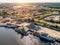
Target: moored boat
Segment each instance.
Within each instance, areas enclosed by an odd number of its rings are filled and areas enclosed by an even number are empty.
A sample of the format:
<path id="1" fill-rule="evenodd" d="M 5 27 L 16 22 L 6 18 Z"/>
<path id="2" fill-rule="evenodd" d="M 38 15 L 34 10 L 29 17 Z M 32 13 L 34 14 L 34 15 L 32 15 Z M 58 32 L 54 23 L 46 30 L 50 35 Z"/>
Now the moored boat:
<path id="1" fill-rule="evenodd" d="M 55 39 L 51 37 L 47 36 L 47 34 L 40 34 L 36 36 L 40 38 L 43 40 L 50 42 L 55 42 Z"/>

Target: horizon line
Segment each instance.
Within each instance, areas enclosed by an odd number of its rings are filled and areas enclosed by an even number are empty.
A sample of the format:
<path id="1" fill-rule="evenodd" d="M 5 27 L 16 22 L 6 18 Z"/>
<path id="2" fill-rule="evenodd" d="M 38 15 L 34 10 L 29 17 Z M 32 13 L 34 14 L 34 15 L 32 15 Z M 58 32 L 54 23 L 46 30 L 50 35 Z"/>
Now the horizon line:
<path id="1" fill-rule="evenodd" d="M 0 2 L 1 3 L 60 3 L 60 2 Z"/>

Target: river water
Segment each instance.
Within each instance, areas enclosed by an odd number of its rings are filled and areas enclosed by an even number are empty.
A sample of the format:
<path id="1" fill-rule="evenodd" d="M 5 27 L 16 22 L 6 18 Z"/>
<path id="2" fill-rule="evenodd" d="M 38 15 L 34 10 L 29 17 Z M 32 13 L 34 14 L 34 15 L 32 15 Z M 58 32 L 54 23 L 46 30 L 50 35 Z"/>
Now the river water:
<path id="1" fill-rule="evenodd" d="M 21 35 L 16 32 L 12 29 L 4 28 L 5 27 L 0 27 L 0 45 L 49 45 L 49 44 L 43 41 L 42 41 L 38 38 L 32 35 L 28 35 L 28 36 L 21 37 Z M 59 45 L 60 45 L 60 44 L 59 43 Z"/>

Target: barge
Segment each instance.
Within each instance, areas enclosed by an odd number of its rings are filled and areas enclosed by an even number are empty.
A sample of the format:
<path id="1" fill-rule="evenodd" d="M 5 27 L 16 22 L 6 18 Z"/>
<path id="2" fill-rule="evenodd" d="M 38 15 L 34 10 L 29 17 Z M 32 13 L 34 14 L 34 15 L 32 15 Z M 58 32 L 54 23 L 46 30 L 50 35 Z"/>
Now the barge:
<path id="1" fill-rule="evenodd" d="M 51 37 L 47 36 L 47 34 L 39 34 L 36 36 L 43 40 L 50 42 L 55 42 L 55 39 Z"/>

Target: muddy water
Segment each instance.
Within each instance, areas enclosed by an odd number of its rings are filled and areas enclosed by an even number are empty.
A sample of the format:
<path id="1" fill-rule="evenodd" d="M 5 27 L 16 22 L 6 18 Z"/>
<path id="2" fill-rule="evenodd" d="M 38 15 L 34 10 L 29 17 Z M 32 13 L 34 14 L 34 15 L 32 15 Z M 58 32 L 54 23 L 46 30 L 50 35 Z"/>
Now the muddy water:
<path id="1" fill-rule="evenodd" d="M 50 42 L 43 41 L 39 39 L 39 38 L 32 35 L 25 36 L 23 37 L 12 29 L 4 28 L 5 27 L 0 27 L 0 45 L 49 45 Z M 58 45 L 56 44 L 60 45 L 59 43 L 55 43 L 53 44 L 52 42 L 52 45 Z"/>

